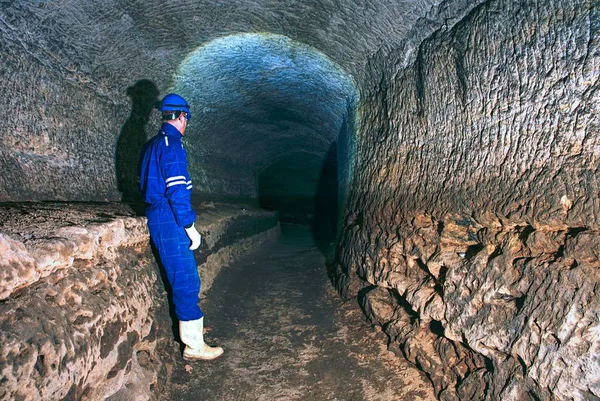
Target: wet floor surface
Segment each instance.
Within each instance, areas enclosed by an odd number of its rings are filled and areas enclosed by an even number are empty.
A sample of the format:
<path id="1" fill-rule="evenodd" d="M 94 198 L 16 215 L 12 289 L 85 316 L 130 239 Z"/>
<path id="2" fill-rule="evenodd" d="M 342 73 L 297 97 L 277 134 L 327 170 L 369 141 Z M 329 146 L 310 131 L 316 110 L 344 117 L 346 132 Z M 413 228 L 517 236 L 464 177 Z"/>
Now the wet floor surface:
<path id="1" fill-rule="evenodd" d="M 355 301 L 343 302 L 331 286 L 326 274 L 324 257 L 306 234 L 297 230 L 291 233 L 285 230 L 281 240 L 223 270 L 201 303 L 205 316 L 205 325 L 210 329 L 205 336 L 207 343 L 225 347 L 224 355 L 211 362 L 188 362 L 175 357 L 168 394 L 163 394 L 164 400 L 229 400 L 294 401 L 323 400 L 356 401 L 435 400 L 428 380 L 406 362 L 387 351 L 385 335 L 370 325 Z"/>

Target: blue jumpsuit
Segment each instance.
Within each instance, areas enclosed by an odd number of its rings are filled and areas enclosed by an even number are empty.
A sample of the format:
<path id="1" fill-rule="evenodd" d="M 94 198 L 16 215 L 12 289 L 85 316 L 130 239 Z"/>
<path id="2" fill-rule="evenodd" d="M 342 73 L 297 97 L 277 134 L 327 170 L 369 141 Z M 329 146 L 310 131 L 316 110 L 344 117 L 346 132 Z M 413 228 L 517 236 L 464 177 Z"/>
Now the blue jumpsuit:
<path id="1" fill-rule="evenodd" d="M 172 289 L 173 302 L 178 319 L 182 321 L 196 320 L 204 316 L 198 305 L 199 301 L 200 280 L 193 252 L 189 249 L 190 241 L 184 229 L 195 222 L 196 216 L 191 204 L 192 182 L 187 169 L 187 159 L 180 132 L 171 124 L 163 123 L 158 134 L 148 141 L 143 147 L 140 160 L 140 189 L 144 200 L 147 204 L 146 213 L 151 240 L 159 253 L 161 262 Z"/>

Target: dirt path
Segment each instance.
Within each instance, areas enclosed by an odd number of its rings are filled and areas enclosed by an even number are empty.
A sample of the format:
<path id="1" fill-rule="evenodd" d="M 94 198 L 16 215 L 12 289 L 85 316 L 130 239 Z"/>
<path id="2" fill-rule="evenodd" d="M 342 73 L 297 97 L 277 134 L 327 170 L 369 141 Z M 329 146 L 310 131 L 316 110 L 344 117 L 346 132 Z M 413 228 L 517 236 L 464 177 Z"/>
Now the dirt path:
<path id="1" fill-rule="evenodd" d="M 355 301 L 344 303 L 332 288 L 325 273 L 324 258 L 315 246 L 311 246 L 296 233 L 295 237 L 284 236 L 280 242 L 224 270 L 218 277 L 202 303 L 206 324 L 211 330 L 206 334 L 207 343 L 222 345 L 226 353 L 216 361 L 188 363 L 177 357 L 173 368 L 169 394 L 164 394 L 165 400 L 258 401 L 334 400 L 357 401 L 435 400 L 431 385 L 418 371 L 386 350 L 386 335 L 370 327 Z"/>

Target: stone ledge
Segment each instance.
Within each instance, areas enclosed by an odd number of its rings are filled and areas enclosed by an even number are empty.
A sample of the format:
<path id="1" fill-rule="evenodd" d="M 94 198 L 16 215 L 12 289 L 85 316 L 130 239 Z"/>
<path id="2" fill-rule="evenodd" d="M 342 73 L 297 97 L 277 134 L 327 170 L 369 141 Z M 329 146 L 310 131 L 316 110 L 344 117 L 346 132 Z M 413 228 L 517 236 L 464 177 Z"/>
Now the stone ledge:
<path id="1" fill-rule="evenodd" d="M 59 274 L 52 274 L 17 292 L 0 304 L 0 369 L 2 373 L 0 399 L 57 400 L 68 398 L 84 400 L 97 400 L 113 393 L 130 381 L 132 371 L 139 377 L 143 377 L 147 396 L 150 386 L 157 385 L 158 370 L 163 367 L 156 354 L 157 328 L 154 312 L 163 302 L 158 293 L 156 268 L 147 268 L 153 265 L 153 257 L 146 244 L 135 247 L 119 247 L 113 260 L 79 262 L 61 269 Z M 149 362 L 140 366 L 138 355 L 141 351 Z"/>
<path id="2" fill-rule="evenodd" d="M 253 209 L 243 205 L 205 203 L 201 206 L 196 207 L 198 217 L 195 224 L 203 239 L 201 247 L 195 254 L 202 282 L 201 293 L 204 293 L 210 289 L 215 278 L 223 267 L 228 265 L 244 254 L 254 251 L 264 243 L 275 240 L 280 234 L 277 213 Z"/>
<path id="3" fill-rule="evenodd" d="M 144 217 L 127 217 L 101 224 L 92 224 L 86 227 L 79 226 L 63 227 L 49 233 L 47 237 L 21 242 L 12 238 L 7 235 L 0 233 L 0 301 L 8 298 L 12 293 L 35 283 L 39 280 L 59 271 L 72 267 L 77 260 L 85 260 L 92 263 L 102 258 L 112 260 L 117 256 L 116 249 L 123 246 L 134 246 L 148 241 L 148 233 Z"/>
<path id="4" fill-rule="evenodd" d="M 151 400 L 153 391 L 167 382 L 156 378 L 169 375 L 158 349 L 159 339 L 172 337 L 166 297 L 159 279 L 158 268 L 150 247 L 145 218 L 135 216 L 118 204 L 46 204 L 36 210 L 33 204 L 17 205 L 10 211 L 8 205 L 0 205 L 2 221 L 0 225 L 0 286 L 3 296 L 0 304 L 0 399 L 56 400 L 67 399 L 93 400 L 106 399 Z M 203 234 L 203 245 L 196 254 L 203 281 L 203 292 L 208 289 L 221 268 L 240 256 L 277 237 L 279 230 L 276 214 L 240 206 L 207 204 L 198 207 L 197 227 Z M 25 213 L 27 218 L 19 219 Z"/>

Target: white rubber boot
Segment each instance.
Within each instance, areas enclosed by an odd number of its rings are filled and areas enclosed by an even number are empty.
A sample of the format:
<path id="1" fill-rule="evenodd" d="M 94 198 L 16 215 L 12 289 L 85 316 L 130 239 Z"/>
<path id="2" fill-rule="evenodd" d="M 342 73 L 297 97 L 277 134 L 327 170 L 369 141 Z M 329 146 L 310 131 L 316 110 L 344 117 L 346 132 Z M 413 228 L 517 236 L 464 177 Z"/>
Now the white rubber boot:
<path id="1" fill-rule="evenodd" d="M 212 360 L 223 354 L 224 350 L 220 347 L 212 347 L 205 344 L 203 336 L 203 317 L 199 319 L 190 321 L 179 321 L 180 337 L 182 341 L 186 346 L 183 353 L 183 358 L 186 360 Z"/>

